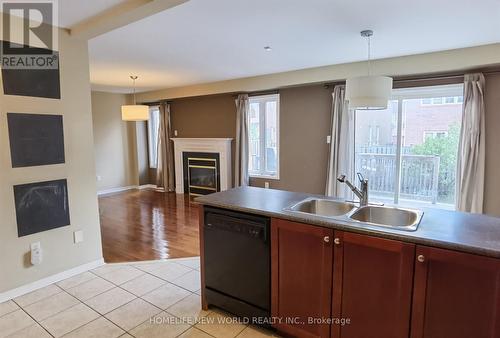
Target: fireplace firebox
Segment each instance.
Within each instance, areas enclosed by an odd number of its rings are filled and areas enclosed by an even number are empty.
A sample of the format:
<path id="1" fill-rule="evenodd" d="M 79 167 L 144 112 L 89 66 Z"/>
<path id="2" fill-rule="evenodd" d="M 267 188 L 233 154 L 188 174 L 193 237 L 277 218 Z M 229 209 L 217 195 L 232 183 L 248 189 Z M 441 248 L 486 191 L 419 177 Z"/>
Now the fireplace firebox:
<path id="1" fill-rule="evenodd" d="M 193 152 L 183 152 L 184 192 L 192 196 L 198 196 L 205 195 L 219 191 L 220 191 L 220 177 L 219 154 L 217 153 Z"/>

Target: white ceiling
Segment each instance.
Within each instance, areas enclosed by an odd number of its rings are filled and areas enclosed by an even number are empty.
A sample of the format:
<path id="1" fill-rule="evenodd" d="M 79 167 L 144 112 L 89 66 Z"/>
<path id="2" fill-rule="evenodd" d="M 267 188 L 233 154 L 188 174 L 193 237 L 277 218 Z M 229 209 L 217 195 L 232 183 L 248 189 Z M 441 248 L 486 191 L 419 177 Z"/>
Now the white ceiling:
<path id="1" fill-rule="evenodd" d="M 126 0 L 56 0 L 58 14 L 56 23 L 51 22 L 47 22 L 46 18 L 42 18 L 35 13 L 35 16 L 30 18 L 36 22 L 41 22 L 42 20 L 46 23 L 57 25 L 59 27 L 68 28 L 99 14 L 119 4 L 128 1 Z M 12 15 L 22 15 L 21 13 L 13 12 Z"/>
<path id="2" fill-rule="evenodd" d="M 500 0 L 264 0 L 191 0 L 186 3 L 89 40 L 91 79 L 94 89 L 124 92 L 131 87 L 130 74 L 138 74 L 137 86 L 139 91 L 195 84 L 362 60 L 366 58 L 366 42 L 358 34 L 363 29 L 373 29 L 375 34 L 372 40 L 372 54 L 375 59 L 481 45 L 500 42 Z M 61 0 L 61 14 L 69 16 L 60 21 L 67 24 L 81 19 L 77 14 L 65 9 L 64 2 L 75 3 L 74 10 L 82 14 L 84 9 L 95 11 L 99 5 L 105 7 L 120 1 L 106 0 L 93 1 Z M 273 51 L 268 52 L 262 47 L 270 45 Z"/>
<path id="3" fill-rule="evenodd" d="M 127 0 L 58 0 L 59 19 L 58 26 L 68 28 L 77 24 L 119 4 Z"/>

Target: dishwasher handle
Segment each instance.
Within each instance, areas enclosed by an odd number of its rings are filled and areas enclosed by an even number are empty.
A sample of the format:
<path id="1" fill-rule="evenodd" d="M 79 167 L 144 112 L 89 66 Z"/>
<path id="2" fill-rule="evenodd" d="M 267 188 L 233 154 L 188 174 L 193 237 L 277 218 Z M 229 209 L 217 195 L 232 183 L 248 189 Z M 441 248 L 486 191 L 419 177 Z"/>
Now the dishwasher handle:
<path id="1" fill-rule="evenodd" d="M 261 239 L 262 241 L 267 242 L 269 225 L 265 220 L 261 222 L 217 213 L 207 213 L 205 216 L 205 228 L 208 230 L 219 230 L 236 233 L 257 239 Z"/>

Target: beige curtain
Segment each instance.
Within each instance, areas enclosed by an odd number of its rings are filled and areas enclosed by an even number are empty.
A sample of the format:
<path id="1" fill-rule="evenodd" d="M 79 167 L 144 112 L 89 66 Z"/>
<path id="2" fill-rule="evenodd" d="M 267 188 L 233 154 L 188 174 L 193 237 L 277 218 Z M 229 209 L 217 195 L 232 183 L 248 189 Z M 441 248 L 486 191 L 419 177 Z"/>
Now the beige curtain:
<path id="1" fill-rule="evenodd" d="M 158 188 L 163 188 L 167 192 L 175 191 L 174 160 L 172 135 L 170 111 L 170 105 L 167 103 L 161 103 L 159 107 L 159 127 L 158 136 L 157 159 L 156 184 Z"/>
<path id="2" fill-rule="evenodd" d="M 245 186 L 249 184 L 248 163 L 249 154 L 248 137 L 248 122 L 249 102 L 249 98 L 247 94 L 239 94 L 236 100 L 236 112 L 237 116 L 236 129 L 235 175 L 235 186 Z"/>
<path id="3" fill-rule="evenodd" d="M 344 184 L 337 181 L 337 177 L 342 174 L 345 174 L 347 179 L 353 182 L 355 172 L 354 153 L 354 138 L 355 134 L 354 129 L 354 117 L 355 111 L 348 109 L 348 103 L 345 99 L 345 85 L 336 85 L 332 94 L 331 127 L 331 138 L 328 161 L 327 174 L 327 179 L 325 195 L 346 199 L 352 199 L 353 195 L 350 189 Z"/>
<path id="4" fill-rule="evenodd" d="M 474 74 L 466 74 L 464 78 L 464 99 L 462 117 L 462 124 L 460 138 L 457 168 L 457 177 L 456 181 L 457 197 L 456 208 L 461 211 L 477 213 L 483 213 L 484 182 L 485 164 L 485 110 L 484 101 L 485 79 L 482 73 L 476 73 Z"/>

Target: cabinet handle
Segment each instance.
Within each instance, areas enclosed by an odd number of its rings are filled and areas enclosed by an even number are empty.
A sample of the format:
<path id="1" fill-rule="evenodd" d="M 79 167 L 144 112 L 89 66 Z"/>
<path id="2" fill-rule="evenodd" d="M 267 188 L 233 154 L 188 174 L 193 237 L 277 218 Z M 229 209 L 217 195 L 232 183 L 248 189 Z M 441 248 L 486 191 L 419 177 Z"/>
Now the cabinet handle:
<path id="1" fill-rule="evenodd" d="M 325 243 L 329 243 L 330 241 L 330 237 L 329 236 L 325 236 L 323 239 Z"/>
<path id="2" fill-rule="evenodd" d="M 335 237 L 334 242 L 336 245 L 340 245 L 340 238 L 336 238 Z"/>
<path id="3" fill-rule="evenodd" d="M 418 262 L 423 263 L 425 260 L 425 256 L 423 255 L 418 255 L 417 258 Z"/>

